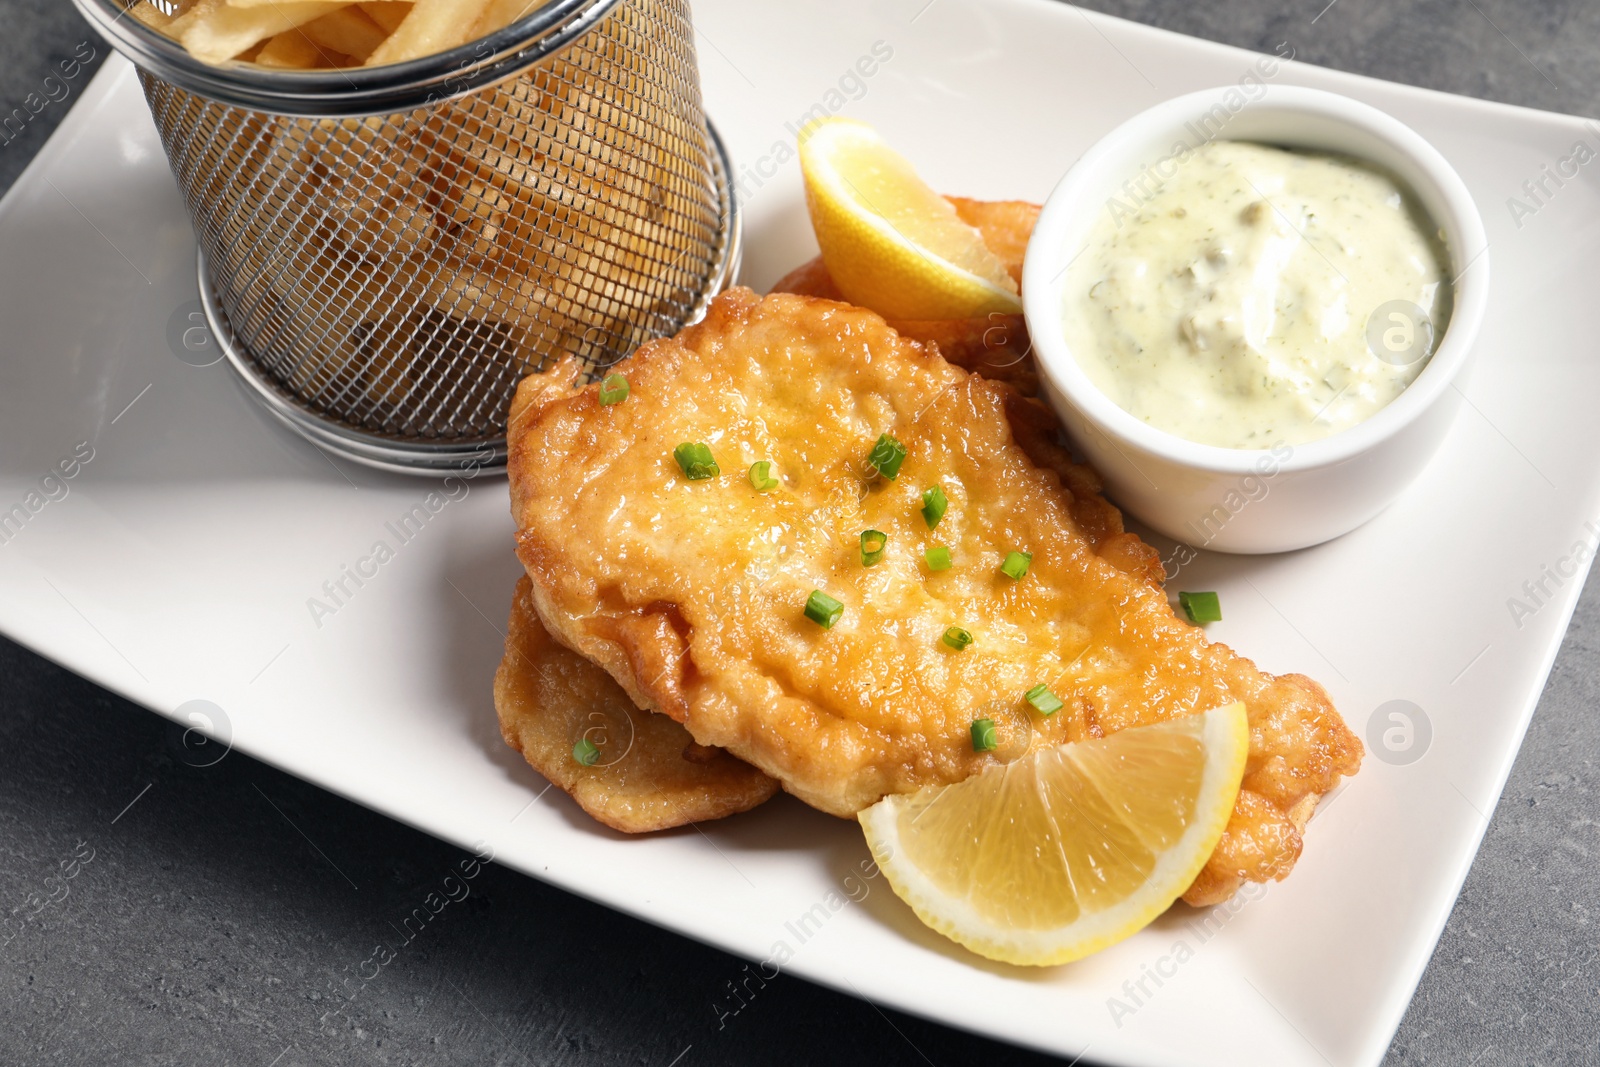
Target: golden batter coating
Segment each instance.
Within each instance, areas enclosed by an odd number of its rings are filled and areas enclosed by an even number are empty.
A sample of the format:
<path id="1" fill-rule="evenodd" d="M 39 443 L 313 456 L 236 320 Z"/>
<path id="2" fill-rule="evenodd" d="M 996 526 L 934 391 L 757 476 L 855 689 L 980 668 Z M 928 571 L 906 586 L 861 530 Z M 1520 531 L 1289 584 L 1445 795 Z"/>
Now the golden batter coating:
<path id="1" fill-rule="evenodd" d="M 715 299 L 706 320 L 673 338 L 651 342 L 617 367 L 631 385 L 626 401 L 601 406 L 596 387 L 572 390 L 573 365 L 524 381 L 513 404 L 510 474 L 519 550 L 541 620 L 565 643 L 604 667 L 638 703 L 682 721 L 697 742 L 726 749 L 781 781 L 785 789 L 824 811 L 847 817 L 891 792 L 963 779 L 991 761 L 1013 758 L 1034 745 L 1081 739 L 1244 700 L 1251 721 L 1251 752 L 1235 823 L 1188 899 L 1197 904 L 1224 898 L 1242 880 L 1282 878 L 1300 852 L 1295 817 L 1359 764 L 1361 749 L 1319 686 L 1302 676 L 1272 677 L 1176 616 L 1147 565 L 1097 496 L 1061 454 L 1039 466 L 1018 442 L 1008 410 L 1024 425 L 1030 408 L 1004 385 L 965 372 L 860 308 L 812 298 L 732 290 Z M 672 455 L 682 441 L 709 445 L 722 473 L 690 481 Z M 896 478 L 875 477 L 865 461 L 882 433 L 898 439 L 908 452 Z M 828 630 L 803 614 L 814 588 L 842 602 L 844 615 Z M 969 727 L 977 717 L 995 720 L 1002 742 L 994 752 L 973 752 Z M 948 496 L 949 510 L 931 531 L 922 513 L 922 492 L 935 484 Z M 1065 706 L 1047 718 L 1030 709 L 1023 694 L 1045 682 Z M 882 561 L 863 567 L 859 536 L 870 528 L 888 535 Z M 779 487 L 758 493 L 745 474 L 756 460 L 770 460 Z M 1033 555 L 1026 577 L 1014 581 L 999 569 L 1011 550 Z M 972 646 L 956 652 L 940 640 L 951 625 L 971 631 Z M 949 570 L 930 570 L 924 552 L 940 545 L 952 553 Z"/>
<path id="2" fill-rule="evenodd" d="M 601 669 L 556 642 L 540 622 L 529 599 L 529 582 L 524 576 L 517 585 L 508 628 L 506 652 L 495 679 L 495 702 L 505 740 L 539 773 L 572 796 L 586 812 L 609 827 L 629 833 L 653 831 L 731 815 L 758 806 L 777 792 L 776 781 L 725 752 L 697 745 L 683 726 L 664 716 L 637 709 L 613 679 Z M 585 737 L 598 748 L 595 764 L 586 767 L 574 758 L 573 746 Z"/>

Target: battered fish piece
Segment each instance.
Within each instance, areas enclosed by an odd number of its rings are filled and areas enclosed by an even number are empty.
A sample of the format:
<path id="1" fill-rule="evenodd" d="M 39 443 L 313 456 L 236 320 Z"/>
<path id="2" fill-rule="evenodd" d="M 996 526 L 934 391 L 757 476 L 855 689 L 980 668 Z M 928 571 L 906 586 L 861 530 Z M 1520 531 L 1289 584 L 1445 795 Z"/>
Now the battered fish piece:
<path id="1" fill-rule="evenodd" d="M 536 771 L 573 797 L 588 814 L 613 829 L 630 833 L 653 831 L 731 815 L 758 806 L 777 792 L 777 781 L 723 751 L 698 746 L 685 728 L 668 717 L 637 709 L 616 682 L 601 669 L 555 641 L 540 622 L 530 602 L 526 576 L 517 585 L 508 628 L 506 652 L 495 678 L 495 703 L 505 741 L 523 755 Z M 594 766 L 583 766 L 573 756 L 573 746 L 586 735 L 601 751 Z"/>
<path id="2" fill-rule="evenodd" d="M 968 370 L 1009 384 L 1028 397 L 1038 395 L 1038 376 L 1023 315 L 994 314 L 986 318 L 945 320 L 887 320 L 904 337 L 936 344 L 943 358 Z M 982 201 L 947 196 L 961 220 L 979 230 L 987 247 L 999 258 L 1012 278 L 1020 285 L 1025 250 L 1041 208 L 1025 201 Z M 771 290 L 840 301 L 844 299 L 819 255 L 781 279 Z"/>
<path id="3" fill-rule="evenodd" d="M 1186 900 L 1201 904 L 1223 899 L 1243 880 L 1281 879 L 1299 856 L 1301 823 L 1321 795 L 1358 766 L 1361 750 L 1319 685 L 1301 676 L 1272 677 L 1176 616 L 1153 577 L 1101 555 L 1056 464 L 1040 467 L 1020 446 L 1007 413 L 1031 410 L 1004 385 L 964 372 L 863 309 L 818 299 L 733 290 L 715 299 L 703 323 L 644 347 L 617 367 L 631 385 L 626 401 L 602 407 L 595 386 L 573 391 L 574 364 L 523 382 L 512 407 L 510 478 L 519 549 L 539 616 L 564 642 L 604 667 L 637 703 L 682 721 L 697 742 L 726 749 L 781 781 L 785 789 L 821 810 L 848 817 L 888 794 L 959 780 L 1037 745 L 1079 740 L 1243 700 L 1251 723 L 1251 751 L 1234 821 Z M 721 474 L 690 481 L 672 455 L 682 441 L 709 445 Z M 880 434 L 892 434 L 907 450 L 896 479 L 874 475 L 865 462 Z M 803 614 L 814 588 L 843 602 L 843 617 L 826 630 Z M 976 718 L 994 719 L 1002 742 L 994 752 L 973 752 L 969 729 Z M 1031 711 L 1023 694 L 1043 681 L 1065 705 L 1049 718 Z M 948 496 L 949 509 L 932 531 L 923 516 L 921 493 L 934 484 Z M 888 535 L 882 561 L 863 567 L 858 537 L 869 528 Z M 761 494 L 745 476 L 754 461 L 769 460 L 779 486 Z M 1026 577 L 1013 581 L 999 567 L 1013 549 L 1033 554 Z M 958 653 L 940 641 L 952 625 L 970 630 L 974 643 Z M 923 553 L 936 545 L 950 548 L 952 568 L 933 572 Z"/>

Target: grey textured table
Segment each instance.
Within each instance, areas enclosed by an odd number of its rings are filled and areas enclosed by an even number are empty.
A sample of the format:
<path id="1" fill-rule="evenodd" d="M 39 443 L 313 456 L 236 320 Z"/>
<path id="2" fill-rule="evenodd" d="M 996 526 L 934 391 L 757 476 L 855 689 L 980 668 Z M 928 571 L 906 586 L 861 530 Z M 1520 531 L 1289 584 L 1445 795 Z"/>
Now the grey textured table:
<path id="1" fill-rule="evenodd" d="M 741 967 L 736 959 L 496 867 L 479 878 L 464 906 L 448 911 L 349 1003 L 334 992 L 457 853 L 439 842 L 235 753 L 208 770 L 183 763 L 171 725 L 0 638 L 0 916 L 11 939 L 0 948 L 0 1064 L 322 1064 L 479 1063 L 704 1065 L 761 1063 L 966 1064 L 1047 1060 L 781 976 L 720 1027 L 713 1007 Z M 1600 579 L 1591 578 L 1482 851 L 1390 1053 L 1389 1064 L 1600 1064 L 1600 930 L 1591 917 L 1600 895 L 1600 799 L 1596 795 L 1600 729 L 1592 712 L 1600 691 Z M 1100 0 L 1089 7 L 1265 52 L 1289 37 L 1307 62 L 1535 107 L 1600 115 L 1600 5 L 1572 0 L 1423 0 L 1419 2 L 1236 0 Z M 65 0 L 0 0 L 0 117 L 11 112 L 89 35 Z M 61 100 L 0 138 L 0 189 L 9 185 L 69 106 Z M 26 921 L 12 918 L 63 858 L 92 851 L 65 896 Z M 338 856 L 356 892 L 320 858 L 300 829 Z"/>

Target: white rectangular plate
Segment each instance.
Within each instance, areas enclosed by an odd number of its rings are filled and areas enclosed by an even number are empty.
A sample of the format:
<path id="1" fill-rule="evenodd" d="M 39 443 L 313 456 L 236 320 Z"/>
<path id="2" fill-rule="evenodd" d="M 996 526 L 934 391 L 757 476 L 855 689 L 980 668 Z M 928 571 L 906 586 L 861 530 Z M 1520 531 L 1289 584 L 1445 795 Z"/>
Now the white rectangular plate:
<path id="1" fill-rule="evenodd" d="M 787 971 L 999 1038 L 1111 1064 L 1377 1064 L 1428 959 L 1496 802 L 1582 581 L 1600 502 L 1596 276 L 1600 199 L 1587 172 L 1533 203 L 1522 186 L 1600 135 L 1579 121 L 1287 64 L 1265 79 L 1338 90 L 1386 109 L 1430 138 L 1462 172 L 1489 222 L 1495 290 L 1465 408 L 1442 454 L 1403 500 L 1362 530 L 1315 550 L 1269 558 L 1201 557 L 1175 585 L 1219 589 L 1228 617 L 1211 632 L 1273 672 L 1301 671 L 1323 680 L 1357 733 L 1388 700 L 1414 701 L 1432 725 L 1425 756 L 1407 766 L 1374 758 L 1319 813 L 1294 876 L 1236 907 L 1201 914 L 1181 907 L 1129 941 L 1077 965 L 1035 972 L 985 963 L 924 930 L 881 882 L 844 881 L 867 855 L 856 828 L 783 799 L 726 823 L 634 840 L 602 830 L 539 779 L 500 742 L 489 693 L 516 568 L 503 479 L 480 478 L 403 543 L 390 529 L 436 486 L 332 461 L 267 421 L 220 365 L 193 368 L 171 351 L 196 296 L 191 232 L 129 66 L 114 59 L 0 207 L 0 509 L 37 507 L 0 549 L 0 629 L 49 657 L 163 714 L 199 697 L 223 707 L 237 748 L 451 841 L 488 841 L 502 863 L 755 960 L 788 949 Z M 875 5 L 823 0 L 797 10 L 774 1 L 698 0 L 695 12 L 708 107 L 737 157 L 747 217 L 745 281 L 760 288 L 814 252 L 791 146 L 805 115 L 841 111 L 872 121 L 943 191 L 1040 201 L 1076 156 L 1109 127 L 1153 102 L 1197 88 L 1248 81 L 1260 57 L 1035 0 L 913 0 Z M 314 619 L 307 602 L 381 540 L 396 554 L 332 615 Z M 58 463 L 93 448 L 72 480 L 40 482 Z M 1537 209 L 1513 218 L 1507 197 Z"/>

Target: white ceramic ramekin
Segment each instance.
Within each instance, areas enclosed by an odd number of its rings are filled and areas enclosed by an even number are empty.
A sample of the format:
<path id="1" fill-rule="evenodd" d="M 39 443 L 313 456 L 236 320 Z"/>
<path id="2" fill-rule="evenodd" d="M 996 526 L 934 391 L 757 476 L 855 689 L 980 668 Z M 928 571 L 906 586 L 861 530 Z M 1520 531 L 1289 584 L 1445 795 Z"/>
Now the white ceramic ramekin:
<path id="1" fill-rule="evenodd" d="M 1446 435 L 1462 398 L 1452 385 L 1467 363 L 1488 302 L 1489 265 L 1483 221 L 1462 180 L 1436 149 L 1410 128 L 1377 109 L 1336 94 L 1298 86 L 1227 86 L 1179 97 L 1143 112 L 1112 131 L 1079 159 L 1048 197 L 1028 247 L 1022 285 L 1026 318 L 1046 393 L 1061 416 L 1075 445 L 1100 473 L 1113 500 L 1151 528 L 1194 547 L 1241 553 L 1277 552 L 1314 545 L 1350 531 L 1378 514 L 1420 474 Z M 1065 270 L 1114 196 L 1126 199 L 1125 183 L 1152 167 L 1212 139 L 1241 140 L 1343 154 L 1375 163 L 1404 183 L 1443 232 L 1455 288 L 1450 320 L 1427 367 L 1395 401 L 1360 424 L 1315 442 L 1271 450 L 1237 450 L 1195 443 L 1147 425 L 1107 398 L 1080 368 L 1063 334 Z"/>

